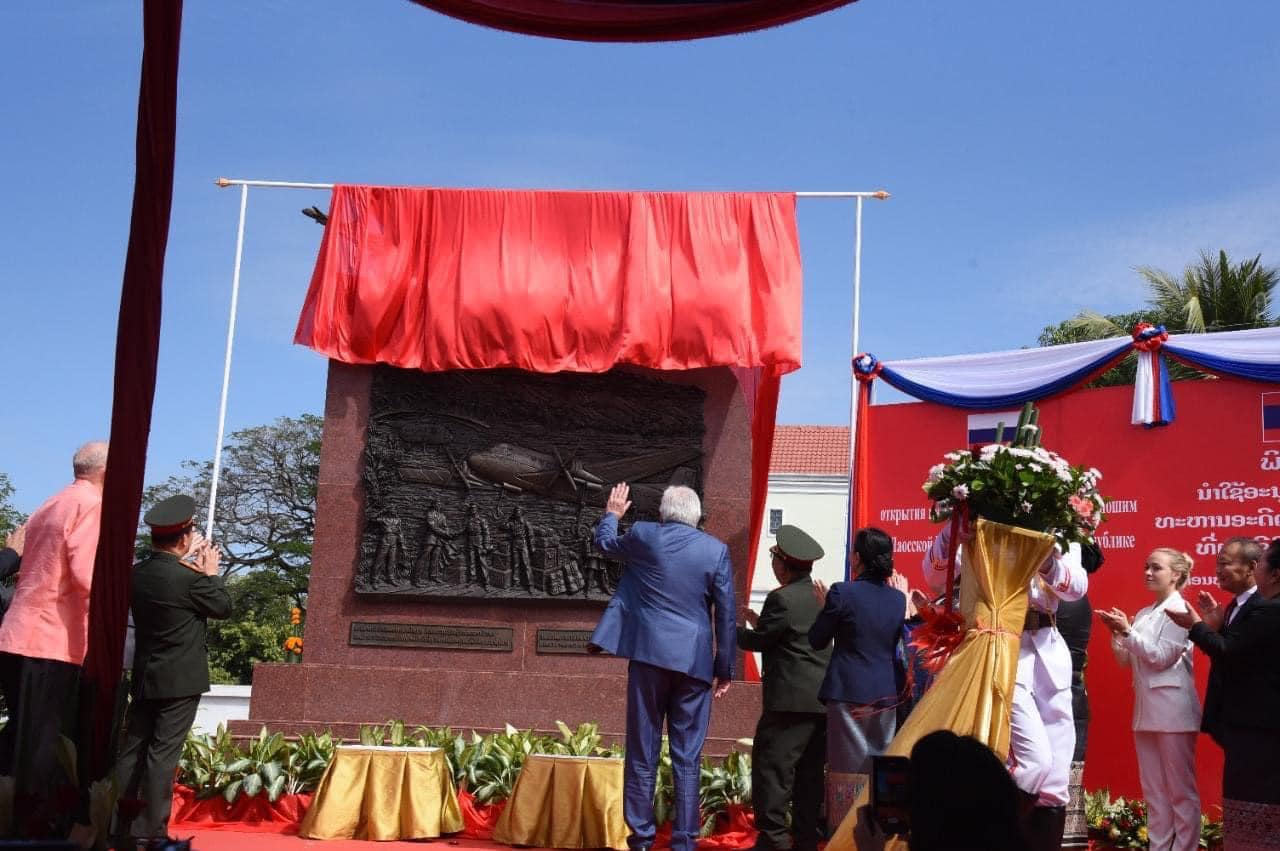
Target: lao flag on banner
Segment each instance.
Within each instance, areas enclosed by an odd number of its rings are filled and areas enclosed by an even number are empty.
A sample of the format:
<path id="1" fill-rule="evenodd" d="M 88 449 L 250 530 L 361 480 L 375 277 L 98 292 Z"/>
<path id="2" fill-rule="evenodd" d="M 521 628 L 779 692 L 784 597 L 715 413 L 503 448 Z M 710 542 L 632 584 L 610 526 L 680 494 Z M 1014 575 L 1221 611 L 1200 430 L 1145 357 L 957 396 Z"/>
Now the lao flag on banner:
<path id="1" fill-rule="evenodd" d="M 1021 414 L 1021 410 L 972 414 L 968 416 L 967 424 L 968 432 L 968 446 L 973 447 L 990 444 L 995 442 L 998 424 L 1003 423 L 1005 427 L 1004 437 L 1006 442 L 1011 441 Z M 1280 394 L 1273 394 L 1279 398 Z"/>
<path id="2" fill-rule="evenodd" d="M 1261 393 L 1262 409 L 1262 439 L 1264 443 L 1280 442 L 1280 392 Z"/>

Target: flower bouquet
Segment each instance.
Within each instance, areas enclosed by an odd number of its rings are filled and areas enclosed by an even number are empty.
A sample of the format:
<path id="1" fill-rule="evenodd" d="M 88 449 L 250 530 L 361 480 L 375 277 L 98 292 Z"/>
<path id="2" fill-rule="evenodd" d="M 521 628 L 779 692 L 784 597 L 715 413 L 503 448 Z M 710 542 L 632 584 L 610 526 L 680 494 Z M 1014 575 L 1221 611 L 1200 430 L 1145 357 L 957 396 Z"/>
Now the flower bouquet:
<path id="1" fill-rule="evenodd" d="M 1090 542 L 1103 519 L 1104 500 L 1096 490 L 1102 475 L 1097 470 L 1071 466 L 1065 459 L 1041 446 L 1037 410 L 1028 402 L 1010 433 L 1010 445 L 1004 443 L 1006 428 L 1002 422 L 996 429 L 996 442 L 977 451 L 961 450 L 950 452 L 931 469 L 922 488 L 932 501 L 931 520 L 952 523 L 947 567 L 949 579 L 955 563 L 957 545 L 968 529 L 969 518 L 979 518 L 974 552 L 966 556 L 993 563 L 1001 570 L 1031 577 L 1055 542 L 1065 551 L 1071 543 Z M 954 610 L 950 593 L 941 612 L 929 606 L 918 611 L 925 622 L 914 634 L 912 644 L 925 670 L 938 673 L 965 638 L 964 616 Z M 1030 536 L 1016 530 L 1028 530 L 1037 534 Z"/>
<path id="2" fill-rule="evenodd" d="M 948 519 L 961 505 L 970 514 L 1016 527 L 1052 534 L 1064 551 L 1072 542 L 1089 543 L 1104 518 L 1104 500 L 1096 488 L 1103 475 L 1094 468 L 1075 467 L 1057 454 L 1041 447 L 1037 410 L 1028 402 L 1012 432 L 1012 444 L 1004 445 L 1004 424 L 997 426 L 996 442 L 981 448 L 976 454 L 968 450 L 949 451 L 942 462 L 932 467 L 922 488 L 932 501 L 931 518 L 938 523 Z"/>

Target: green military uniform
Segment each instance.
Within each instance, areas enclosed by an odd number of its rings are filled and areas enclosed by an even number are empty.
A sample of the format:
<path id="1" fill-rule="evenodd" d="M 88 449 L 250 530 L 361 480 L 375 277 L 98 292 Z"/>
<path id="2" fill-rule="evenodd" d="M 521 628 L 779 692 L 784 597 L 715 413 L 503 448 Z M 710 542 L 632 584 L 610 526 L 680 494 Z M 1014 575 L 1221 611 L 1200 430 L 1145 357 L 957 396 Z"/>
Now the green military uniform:
<path id="1" fill-rule="evenodd" d="M 174 554 L 155 550 L 149 558 L 135 566 L 132 581 L 132 611 L 135 627 L 135 652 L 132 679 L 132 702 L 128 710 L 124 748 L 117 764 L 117 777 L 123 798 L 141 798 L 147 805 L 128 832 L 135 837 L 164 837 L 167 833 L 174 774 L 187 733 L 191 729 L 202 693 L 209 689 L 206 631 L 206 618 L 226 619 L 231 613 L 231 601 L 221 576 L 208 576 L 187 566 Z M 155 536 L 176 525 L 189 527 L 195 504 L 187 497 L 175 497 L 158 504 L 145 518 Z"/>
<path id="2" fill-rule="evenodd" d="M 830 659 L 831 649 L 814 650 L 808 642 L 808 633 L 820 610 L 809 574 L 803 574 L 767 595 L 755 628 L 739 627 L 737 638 L 741 650 L 762 652 L 763 712 L 759 720 L 752 748 L 752 799 L 758 836 L 755 848 L 765 851 L 793 848 L 802 851 L 814 851 L 820 838 L 819 818 L 824 794 L 824 773 L 826 742 L 826 709 L 817 696 Z M 794 560 L 810 562 L 822 557 L 821 546 L 794 526 L 779 527 L 776 551 Z M 791 828 L 787 826 L 787 805 L 792 809 Z"/>

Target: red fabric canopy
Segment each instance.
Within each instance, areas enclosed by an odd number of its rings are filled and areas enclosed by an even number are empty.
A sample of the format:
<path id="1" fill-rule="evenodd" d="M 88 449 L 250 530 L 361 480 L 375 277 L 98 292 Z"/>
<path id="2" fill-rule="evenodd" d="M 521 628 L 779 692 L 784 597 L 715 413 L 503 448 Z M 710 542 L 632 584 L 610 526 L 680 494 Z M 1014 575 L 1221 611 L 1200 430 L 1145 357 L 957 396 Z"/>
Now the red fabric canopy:
<path id="1" fill-rule="evenodd" d="M 683 2 L 668 0 L 412 0 L 418 4 L 468 22 L 519 33 L 583 41 L 671 41 L 739 33 L 779 25 L 850 4 L 856 0 L 690 0 Z"/>
<path id="2" fill-rule="evenodd" d="M 761 367 L 778 376 L 800 364 L 801 276 L 793 194 L 550 192 L 339 186 L 334 191 L 329 221 L 294 340 L 343 363 L 384 364 L 427 371 L 512 367 L 535 372 L 603 372 L 623 362 L 662 371 L 714 366 Z"/>

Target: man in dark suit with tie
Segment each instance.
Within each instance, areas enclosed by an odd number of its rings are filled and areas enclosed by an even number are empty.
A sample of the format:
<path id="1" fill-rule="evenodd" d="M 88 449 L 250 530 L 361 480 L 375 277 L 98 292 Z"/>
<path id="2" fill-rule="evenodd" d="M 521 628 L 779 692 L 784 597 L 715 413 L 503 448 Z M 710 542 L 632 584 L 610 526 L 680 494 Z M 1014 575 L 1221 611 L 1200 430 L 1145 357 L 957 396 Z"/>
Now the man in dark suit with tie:
<path id="1" fill-rule="evenodd" d="M 136 838 L 166 838 L 175 770 L 187 735 L 194 721 L 201 694 L 210 688 L 206 644 L 206 618 L 226 619 L 232 613 L 231 601 L 219 572 L 218 548 L 199 537 L 192 522 L 196 504 L 189 496 L 175 496 L 159 502 L 143 518 L 151 528 L 153 552 L 133 569 L 131 609 L 135 626 L 135 648 L 132 678 L 133 700 L 128 709 L 124 747 L 117 763 L 117 782 L 123 798 L 141 798 L 146 806 L 130 827 L 121 824 L 121 830 Z"/>
<path id="2" fill-rule="evenodd" d="M 1226 635 L 1231 633 L 1240 618 L 1256 601 L 1256 585 L 1254 571 L 1263 554 L 1263 547 L 1254 538 L 1234 537 L 1227 541 L 1219 551 L 1216 561 L 1216 572 L 1219 588 L 1232 595 L 1224 610 L 1210 593 L 1203 591 L 1197 597 L 1197 609 L 1206 629 Z M 1224 669 L 1214 661 L 1210 664 L 1201 729 L 1221 745 L 1221 741 L 1214 731 L 1221 716 L 1224 691 L 1223 675 Z"/>
<path id="3" fill-rule="evenodd" d="M 628 676 L 624 815 L 631 832 L 627 842 L 632 849 L 647 849 L 653 844 L 655 832 L 653 801 L 664 720 L 668 730 L 674 787 L 674 810 L 671 846 L 676 851 L 692 851 L 700 833 L 699 790 L 701 750 L 707 733 L 712 693 L 718 698 L 728 691 L 733 672 L 735 610 L 731 567 L 726 544 L 696 528 L 702 516 L 699 498 L 690 487 L 667 487 L 660 504 L 660 523 L 636 522 L 627 534 L 618 536 L 618 523 L 631 506 L 627 484 L 613 487 L 595 533 L 596 546 L 606 554 L 624 557 L 626 565 L 617 589 L 592 636 L 589 647 L 629 659 Z"/>
<path id="4" fill-rule="evenodd" d="M 777 529 L 775 546 L 770 550 L 772 570 L 780 586 L 767 596 L 759 616 L 745 606 L 742 613 L 747 625 L 738 627 L 738 646 L 745 651 L 762 652 L 763 712 L 758 722 L 752 748 L 752 800 L 758 837 L 755 844 L 756 851 L 815 851 L 820 837 L 819 819 L 823 800 L 826 741 L 826 708 L 817 696 L 831 655 L 831 648 L 813 649 L 807 635 L 819 611 L 811 577 L 813 563 L 825 554 L 817 541 L 795 526 L 785 525 Z M 792 812 L 790 829 L 787 823 L 788 804 Z"/>
<path id="5" fill-rule="evenodd" d="M 1242 851 L 1276 847 L 1275 838 L 1280 829 L 1280 663 L 1280 539 L 1274 540 L 1264 554 L 1257 540 L 1233 537 L 1221 550 L 1217 565 L 1220 587 L 1236 595 L 1220 618 L 1215 606 L 1205 606 L 1204 620 L 1194 610 L 1165 612 L 1176 624 L 1188 628 L 1191 641 L 1213 660 L 1201 726 L 1224 750 L 1223 793 L 1225 847 Z M 1253 581 L 1246 584 L 1241 575 L 1247 568 Z"/>

